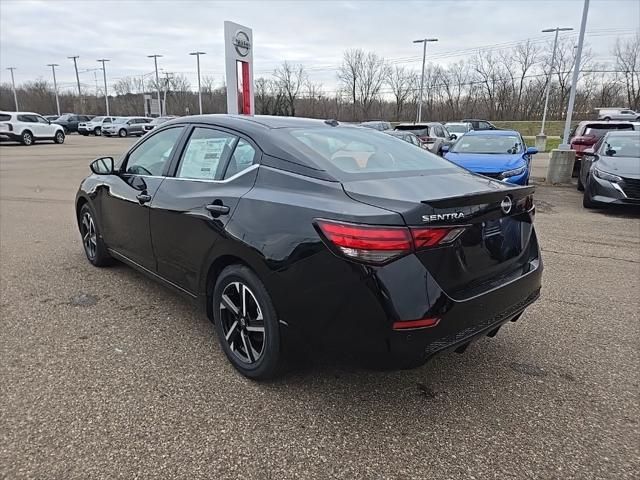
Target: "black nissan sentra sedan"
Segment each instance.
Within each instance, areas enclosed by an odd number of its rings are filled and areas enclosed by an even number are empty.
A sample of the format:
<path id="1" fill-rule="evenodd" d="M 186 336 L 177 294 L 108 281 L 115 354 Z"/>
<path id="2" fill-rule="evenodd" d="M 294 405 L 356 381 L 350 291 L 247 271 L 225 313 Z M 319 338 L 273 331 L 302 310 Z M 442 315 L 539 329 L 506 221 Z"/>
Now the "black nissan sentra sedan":
<path id="1" fill-rule="evenodd" d="M 493 336 L 504 323 L 516 320 L 540 294 L 542 264 L 534 226 L 533 187 L 518 187 L 472 173 L 442 158 L 381 132 L 319 120 L 279 117 L 208 115 L 175 119 L 159 126 L 138 142 L 117 162 L 107 156 L 91 162 L 92 174 L 83 181 L 76 198 L 77 218 L 86 256 L 93 265 L 103 267 L 118 259 L 199 302 L 215 325 L 219 341 L 232 365 L 249 378 L 263 379 L 277 375 L 288 347 L 301 344 L 338 350 L 343 347 L 402 368 L 420 365 L 435 353 L 449 348 L 461 351 L 478 336 Z"/>

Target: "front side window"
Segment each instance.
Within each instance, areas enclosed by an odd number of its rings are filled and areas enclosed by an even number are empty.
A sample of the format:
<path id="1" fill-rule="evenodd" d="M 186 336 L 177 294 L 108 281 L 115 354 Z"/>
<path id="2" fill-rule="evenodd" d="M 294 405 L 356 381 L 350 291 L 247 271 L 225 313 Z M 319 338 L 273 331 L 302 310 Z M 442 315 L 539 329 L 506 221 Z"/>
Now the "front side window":
<path id="1" fill-rule="evenodd" d="M 139 175 L 160 176 L 164 174 L 165 167 L 170 158 L 175 147 L 183 131 L 182 127 L 164 130 L 152 136 L 136 148 L 128 157 L 125 172 L 129 174 Z"/>
<path id="2" fill-rule="evenodd" d="M 49 124 L 49 122 L 44 118 L 40 116 L 36 116 L 36 119 L 38 123 Z"/>
<path id="3" fill-rule="evenodd" d="M 457 153 L 494 154 L 515 154 L 523 152 L 523 143 L 519 137 L 508 135 L 463 135 L 455 144 L 450 151 Z"/>
<path id="4" fill-rule="evenodd" d="M 240 139 L 237 144 L 232 156 L 231 157 L 226 171 L 224 177 L 225 179 L 237 174 L 253 165 L 256 155 L 256 151 L 253 146 L 243 139 Z"/>
<path id="5" fill-rule="evenodd" d="M 212 180 L 216 179 L 219 168 L 225 165 L 226 161 L 229 157 L 237 140 L 237 137 L 228 133 L 213 129 L 196 127 L 193 132 L 183 155 L 176 177 L 181 178 L 185 178 L 201 180 Z"/>

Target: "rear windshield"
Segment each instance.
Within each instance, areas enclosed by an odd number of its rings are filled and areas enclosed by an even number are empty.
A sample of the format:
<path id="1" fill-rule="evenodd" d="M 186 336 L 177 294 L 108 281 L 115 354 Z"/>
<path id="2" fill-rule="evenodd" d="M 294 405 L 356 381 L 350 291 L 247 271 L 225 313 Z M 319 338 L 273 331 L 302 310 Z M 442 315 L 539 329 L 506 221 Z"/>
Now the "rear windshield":
<path id="1" fill-rule="evenodd" d="M 468 127 L 466 125 L 460 124 L 446 124 L 445 126 L 449 132 L 456 133 L 465 133 L 468 131 Z"/>
<path id="2" fill-rule="evenodd" d="M 459 171 L 458 167 L 446 160 L 414 145 L 377 131 L 357 128 L 338 128 L 326 129 L 311 128 L 309 129 L 292 129 L 288 131 L 303 152 L 307 153 L 315 162 L 329 170 L 358 175 L 372 173 L 413 172 L 432 172 L 436 170 L 444 170 Z"/>
<path id="3" fill-rule="evenodd" d="M 6 114 L 0 114 L 0 121 L 9 121 L 11 120 L 11 116 Z"/>
<path id="4" fill-rule="evenodd" d="M 599 138 L 603 137 L 608 131 L 617 130 L 632 130 L 634 129 L 632 124 L 591 124 L 586 126 L 584 134 L 586 136 L 590 135 Z"/>
<path id="5" fill-rule="evenodd" d="M 523 146 L 520 138 L 516 136 L 504 135 L 464 135 L 451 149 L 452 152 L 459 153 L 494 154 L 516 154 L 522 152 Z"/>
<path id="6" fill-rule="evenodd" d="M 395 127 L 395 130 L 400 131 L 408 131 L 418 136 L 429 136 L 429 126 L 403 125 L 398 125 L 400 126 Z"/>

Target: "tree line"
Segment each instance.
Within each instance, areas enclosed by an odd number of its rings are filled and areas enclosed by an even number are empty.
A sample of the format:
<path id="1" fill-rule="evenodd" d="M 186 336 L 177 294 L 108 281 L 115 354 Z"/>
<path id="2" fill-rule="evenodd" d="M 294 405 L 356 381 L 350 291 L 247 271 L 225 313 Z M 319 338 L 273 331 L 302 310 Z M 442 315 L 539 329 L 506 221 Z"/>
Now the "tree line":
<path id="1" fill-rule="evenodd" d="M 538 120 L 542 115 L 545 87 L 550 81 L 549 119 L 562 119 L 566 109 L 575 57 L 575 50 L 572 38 L 559 39 L 553 71 L 549 74 L 552 46 L 527 41 L 500 50 L 479 50 L 473 56 L 445 66 L 430 63 L 425 69 L 423 119 L 440 121 L 474 117 L 496 120 Z M 348 49 L 336 74 L 337 88 L 327 91 L 322 84 L 312 81 L 305 67 L 285 61 L 273 71 L 272 76 L 256 78 L 254 82 L 255 108 L 257 114 L 302 116 L 353 121 L 380 119 L 396 121 L 411 121 L 415 118 L 420 89 L 420 73 L 396 62 L 387 60 L 375 53 L 359 49 Z M 618 39 L 611 53 L 616 62 L 609 66 L 598 63 L 588 47 L 584 49 L 575 105 L 575 119 L 592 118 L 597 107 L 627 107 L 640 111 L 640 34 L 628 39 Z M 154 79 L 132 76 L 121 79 L 111 86 L 110 107 L 112 115 L 140 115 L 144 113 L 143 92 L 154 94 L 158 88 L 166 99 L 166 112 L 177 115 L 198 113 L 198 96 L 184 75 L 168 75 L 156 86 Z M 20 109 L 46 114 L 55 112 L 55 99 L 52 84 L 42 78 L 17 86 Z M 104 115 L 104 98 L 94 93 L 80 99 L 77 92 L 65 91 L 58 94 L 62 111 Z M 220 87 L 212 76 L 203 76 L 202 81 L 203 112 L 208 113 L 222 113 L 226 111 L 226 87 Z M 0 110 L 14 110 L 11 84 L 1 84 L 0 89 Z"/>

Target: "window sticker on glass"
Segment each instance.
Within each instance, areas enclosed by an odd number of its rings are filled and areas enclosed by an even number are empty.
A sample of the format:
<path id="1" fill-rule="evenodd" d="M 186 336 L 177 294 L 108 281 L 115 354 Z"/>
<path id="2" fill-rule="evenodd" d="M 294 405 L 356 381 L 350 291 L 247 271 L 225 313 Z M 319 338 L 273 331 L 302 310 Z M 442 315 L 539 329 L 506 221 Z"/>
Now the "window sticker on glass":
<path id="1" fill-rule="evenodd" d="M 224 134 L 220 132 L 210 131 L 198 131 L 198 128 L 190 140 L 179 169 L 178 177 L 184 178 L 205 179 L 214 179 L 219 165 L 229 154 L 235 137 Z"/>

